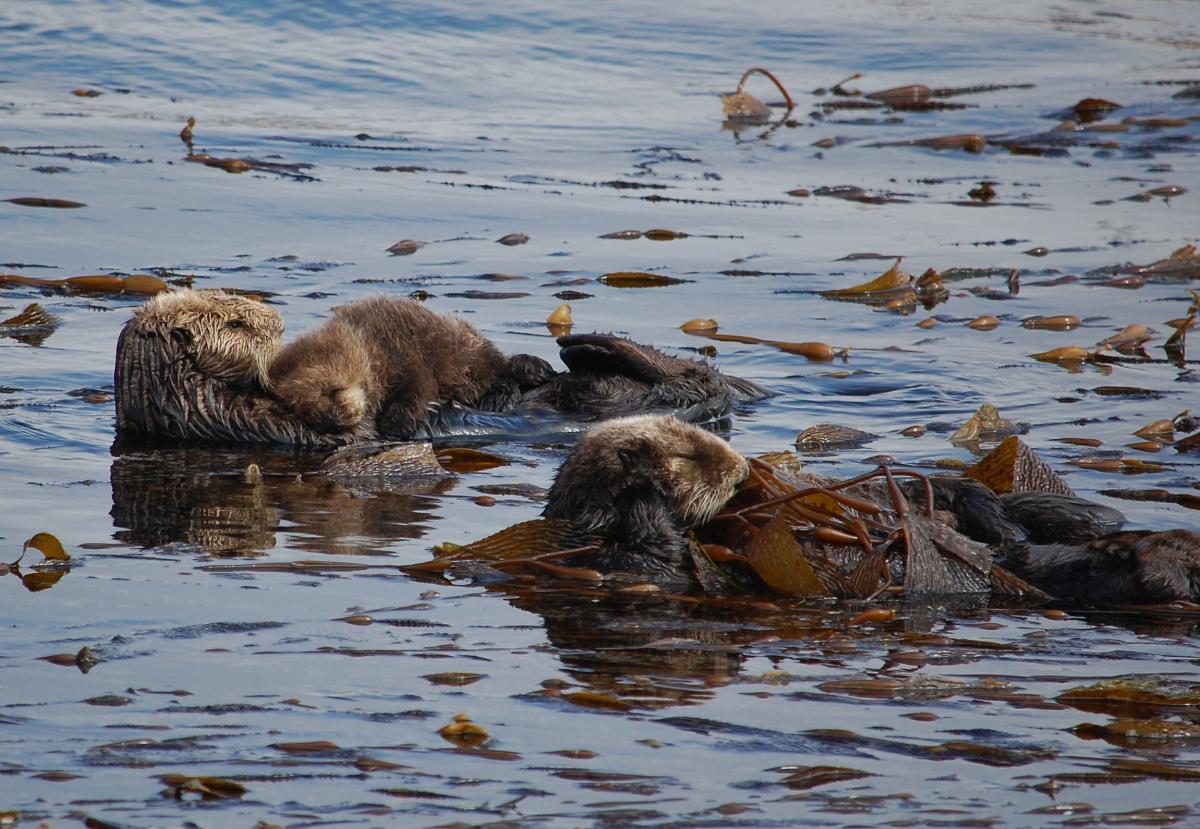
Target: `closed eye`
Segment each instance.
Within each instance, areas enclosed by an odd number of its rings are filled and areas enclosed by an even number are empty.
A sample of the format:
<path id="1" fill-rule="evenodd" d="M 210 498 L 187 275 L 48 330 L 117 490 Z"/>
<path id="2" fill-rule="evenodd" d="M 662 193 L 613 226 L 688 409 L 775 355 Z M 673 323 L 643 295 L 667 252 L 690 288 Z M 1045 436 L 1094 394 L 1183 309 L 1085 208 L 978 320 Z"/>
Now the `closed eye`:
<path id="1" fill-rule="evenodd" d="M 233 330 L 238 330 L 242 329 L 246 327 L 246 325 L 243 321 L 234 319 L 235 320 L 229 320 L 226 324 L 226 328 Z"/>

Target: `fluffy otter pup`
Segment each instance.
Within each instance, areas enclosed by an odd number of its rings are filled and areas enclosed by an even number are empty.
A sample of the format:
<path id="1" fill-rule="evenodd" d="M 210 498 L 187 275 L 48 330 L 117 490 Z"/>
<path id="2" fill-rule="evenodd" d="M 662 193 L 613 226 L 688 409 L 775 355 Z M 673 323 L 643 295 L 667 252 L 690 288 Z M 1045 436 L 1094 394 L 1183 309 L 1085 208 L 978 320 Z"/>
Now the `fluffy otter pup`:
<path id="1" fill-rule="evenodd" d="M 354 438 L 349 434 L 335 438 L 317 433 L 264 393 L 269 366 L 280 348 L 283 330 L 282 317 L 270 306 L 221 290 L 187 290 L 158 294 L 136 310 L 119 336 L 114 378 L 118 435 L 124 436 L 163 437 L 206 441 L 314 445 L 342 443 Z"/>
<path id="2" fill-rule="evenodd" d="M 548 495 L 544 517 L 571 520 L 577 527 L 606 541 L 599 564 L 601 570 L 629 572 L 666 581 L 680 580 L 686 572 L 687 529 L 706 522 L 722 508 L 749 474 L 748 462 L 724 441 L 710 433 L 669 416 L 634 416 L 604 422 L 593 427 L 560 467 Z"/>
<path id="3" fill-rule="evenodd" d="M 270 367 L 270 387 L 280 400 L 309 426 L 328 433 L 354 427 L 365 419 L 374 422 L 380 434 L 401 439 L 413 438 L 439 405 L 450 403 L 486 411 L 503 411 L 513 407 L 524 392 L 556 374 L 546 361 L 527 355 L 505 356 L 495 345 L 464 321 L 435 313 L 418 302 L 406 299 L 378 297 L 335 307 L 331 320 L 285 346 Z"/>

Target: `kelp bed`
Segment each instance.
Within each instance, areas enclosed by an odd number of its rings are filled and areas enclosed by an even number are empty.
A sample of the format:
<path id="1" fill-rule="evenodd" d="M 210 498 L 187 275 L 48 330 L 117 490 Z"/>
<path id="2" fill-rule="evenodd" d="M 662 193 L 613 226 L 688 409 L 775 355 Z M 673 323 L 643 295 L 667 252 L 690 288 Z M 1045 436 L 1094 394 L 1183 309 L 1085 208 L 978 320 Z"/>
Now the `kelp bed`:
<path id="1" fill-rule="evenodd" d="M 752 572 L 768 591 L 797 597 L 872 600 L 885 595 L 918 599 L 934 596 L 975 595 L 1048 600 L 1050 596 L 993 561 L 994 551 L 954 531 L 952 516 L 934 517 L 934 493 L 925 473 L 887 466 L 843 481 L 826 481 L 801 470 L 798 457 L 775 456 L 776 460 L 796 465 L 792 475 L 759 458 L 752 460 L 749 480 L 727 508 L 690 536 L 691 576 L 702 592 L 716 596 L 745 594 L 754 588 L 722 571 L 729 564 Z M 441 546 L 435 559 L 403 568 L 412 574 L 471 572 L 471 564 L 486 562 L 490 568 L 508 574 L 534 572 L 598 586 L 613 575 L 625 592 L 652 593 L 658 588 L 652 583 L 636 583 L 638 573 L 608 573 L 568 564 L 571 559 L 603 550 L 606 542 L 574 528 L 568 520 L 546 518 L 525 521 L 465 546 Z M 964 474 L 999 493 L 1042 491 L 1071 494 L 1069 486 L 1015 436 L 1007 439 Z M 897 482 L 901 477 L 919 482 L 924 507 L 914 511 Z"/>

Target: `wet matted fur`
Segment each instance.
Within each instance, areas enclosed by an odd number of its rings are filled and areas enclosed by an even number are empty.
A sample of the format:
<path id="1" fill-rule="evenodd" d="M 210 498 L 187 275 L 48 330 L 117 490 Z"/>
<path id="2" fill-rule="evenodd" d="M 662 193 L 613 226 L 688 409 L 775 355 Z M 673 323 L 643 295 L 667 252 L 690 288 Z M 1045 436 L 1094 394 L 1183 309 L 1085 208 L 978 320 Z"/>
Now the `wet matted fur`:
<path id="1" fill-rule="evenodd" d="M 685 557 L 688 529 L 711 519 L 729 500 L 750 471 L 746 460 L 719 437 L 672 417 L 643 415 L 611 420 L 593 426 L 557 471 L 543 514 L 549 518 L 568 519 L 585 532 L 606 540 L 599 565 L 604 570 L 629 572 L 648 577 L 678 578 L 686 572 Z"/>
<path id="2" fill-rule="evenodd" d="M 226 291 L 189 289 L 156 295 L 135 311 L 118 338 L 114 378 L 117 434 L 123 438 L 169 438 L 192 441 L 234 443 L 276 443 L 300 445 L 339 445 L 362 436 L 351 432 L 329 435 L 311 429 L 263 390 L 269 366 L 281 347 L 283 319 L 271 306 Z"/>

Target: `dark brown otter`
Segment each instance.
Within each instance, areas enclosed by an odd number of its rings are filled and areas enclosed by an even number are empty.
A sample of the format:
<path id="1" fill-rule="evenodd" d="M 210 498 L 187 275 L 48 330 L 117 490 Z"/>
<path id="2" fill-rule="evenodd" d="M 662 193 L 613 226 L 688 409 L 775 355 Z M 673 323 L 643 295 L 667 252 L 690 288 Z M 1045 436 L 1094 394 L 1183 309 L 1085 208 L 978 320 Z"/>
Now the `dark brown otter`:
<path id="1" fill-rule="evenodd" d="M 748 462 L 724 441 L 709 432 L 671 417 L 642 415 L 606 421 L 593 427 L 559 468 L 548 496 L 544 517 L 568 519 L 585 533 L 602 539 L 604 546 L 591 563 L 605 572 L 630 572 L 640 577 L 669 582 L 687 580 L 687 530 L 710 519 L 726 504 L 749 473 Z"/>
<path id="2" fill-rule="evenodd" d="M 1118 604 L 1153 604 L 1177 601 L 1200 602 L 1200 533 L 1183 528 L 1161 532 L 1131 531 L 1112 533 L 1083 544 L 1034 545 L 1008 553 L 1008 561 L 1015 572 L 1059 598 L 1103 606 Z"/>
<path id="3" fill-rule="evenodd" d="M 282 317 L 270 306 L 224 291 L 191 289 L 160 294 L 136 309 L 118 339 L 115 372 L 116 423 L 119 437 L 144 438 L 169 438 L 207 442 L 274 443 L 302 445 L 338 445 L 364 436 L 362 430 L 330 435 L 314 431 L 264 391 L 269 366 L 279 350 L 283 331 Z"/>
<path id="4" fill-rule="evenodd" d="M 722 373 L 706 362 L 677 357 L 614 335 L 593 333 L 558 337 L 561 358 L 569 370 L 534 389 L 524 396 L 522 404 L 527 407 L 545 406 L 555 411 L 587 418 L 611 417 L 651 412 L 674 411 L 678 417 L 690 421 L 709 420 L 726 415 L 735 403 L 757 400 L 770 395 L 769 391 L 749 381 Z"/>
<path id="5" fill-rule="evenodd" d="M 486 411 L 508 411 L 519 401 L 523 393 L 556 375 L 548 363 L 530 355 L 506 356 L 470 325 L 455 318 L 435 313 L 414 300 L 379 297 L 337 307 L 328 323 L 305 334 L 283 348 L 270 367 L 270 386 L 279 399 L 307 424 L 321 431 L 333 432 L 351 428 L 363 421 L 372 422 L 381 434 L 398 439 L 410 439 L 422 429 L 440 406 L 451 404 Z"/>
<path id="6" fill-rule="evenodd" d="M 558 470 L 543 516 L 571 521 L 584 535 L 600 539 L 600 550 L 573 559 L 607 573 L 626 573 L 665 584 L 689 586 L 705 565 L 693 553 L 687 532 L 710 519 L 728 502 L 749 471 L 745 460 L 716 436 L 668 417 L 640 416 L 609 421 L 594 427 Z M 998 497 L 983 485 L 966 477 L 930 477 L 937 507 L 952 515 L 961 532 L 989 542 L 991 549 L 975 544 L 982 556 L 999 553 L 1004 566 L 1054 598 L 1098 605 L 1200 601 L 1200 533 L 1189 530 L 1111 532 L 1125 520 L 1118 510 L 1073 496 L 1032 492 Z M 910 533 L 924 526 L 914 511 L 909 517 Z M 870 499 L 879 494 L 866 487 L 852 492 Z M 970 544 L 960 533 L 944 526 L 943 531 Z"/>
<path id="7" fill-rule="evenodd" d="M 956 529 L 973 540 L 1000 548 L 1014 544 L 1084 543 L 1107 533 L 1120 529 L 1127 519 L 1119 510 L 1072 495 L 1037 491 L 1025 491 L 998 495 L 982 483 L 965 476 L 935 475 L 928 478 L 934 497 L 934 507 L 953 516 Z M 919 506 L 924 504 L 924 483 L 912 481 L 904 485 L 905 494 Z"/>

